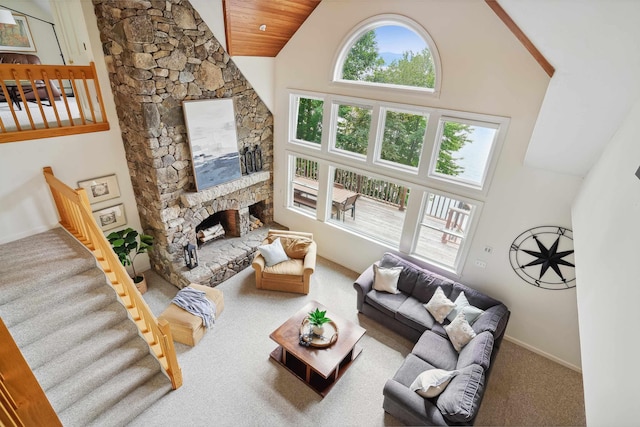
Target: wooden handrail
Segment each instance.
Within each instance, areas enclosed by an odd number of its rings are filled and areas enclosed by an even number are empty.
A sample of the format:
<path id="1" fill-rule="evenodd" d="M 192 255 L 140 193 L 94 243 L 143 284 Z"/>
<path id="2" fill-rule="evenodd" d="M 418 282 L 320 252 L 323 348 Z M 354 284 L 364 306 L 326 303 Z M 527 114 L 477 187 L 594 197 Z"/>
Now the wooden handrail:
<path id="1" fill-rule="evenodd" d="M 126 270 L 121 263 L 93 217 L 85 190 L 81 188 L 74 190 L 55 177 L 50 167 L 44 167 L 43 171 L 45 179 L 50 189 L 60 217 L 60 224 L 89 249 L 91 250 L 133 320 L 170 379 L 174 390 L 182 386 L 182 374 L 178 363 L 170 328 L 166 321 L 158 321 L 140 294 Z"/>
<path id="2" fill-rule="evenodd" d="M 0 63 L 0 95 L 4 97 L 10 115 L 0 116 L 0 143 L 2 143 L 109 130 L 105 109 L 94 62 L 89 65 L 72 65 L 10 64 Z M 57 103 L 54 93 L 54 86 L 59 89 L 60 93 Z M 67 81 L 72 91 L 72 95 L 68 95 L 65 88 Z M 36 104 L 37 108 L 30 108 L 29 102 Z M 27 95 L 33 99 L 28 100 Z"/>
<path id="3" fill-rule="evenodd" d="M 0 369 L 0 426 L 17 427 L 43 425 L 55 427 L 63 426 L 41 387 L 1 318 L 0 319 Z"/>

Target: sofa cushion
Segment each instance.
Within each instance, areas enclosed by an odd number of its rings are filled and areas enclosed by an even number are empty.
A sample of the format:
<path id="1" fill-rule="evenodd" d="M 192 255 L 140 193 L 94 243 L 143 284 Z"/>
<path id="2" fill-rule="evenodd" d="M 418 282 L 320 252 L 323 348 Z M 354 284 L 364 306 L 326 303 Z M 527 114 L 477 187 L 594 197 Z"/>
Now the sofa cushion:
<path id="1" fill-rule="evenodd" d="M 397 288 L 399 276 L 402 271 L 402 267 L 399 266 L 386 268 L 373 264 L 374 278 L 373 289 L 394 294 L 401 292 Z"/>
<path id="2" fill-rule="evenodd" d="M 467 321 L 463 312 L 460 312 L 453 321 L 449 325 L 443 326 L 448 335 L 455 349 L 459 352 L 464 348 L 469 341 L 476 336 L 476 334 Z"/>
<path id="3" fill-rule="evenodd" d="M 414 329 L 422 332 L 428 329 L 432 329 L 437 324 L 432 316 L 425 309 L 422 303 L 413 297 L 408 297 L 400 306 L 395 314 L 396 320 Z"/>
<path id="4" fill-rule="evenodd" d="M 456 367 L 456 369 L 461 369 L 474 364 L 481 366 L 485 371 L 489 369 L 494 343 L 493 335 L 487 331 L 477 335 L 460 351 Z"/>
<path id="5" fill-rule="evenodd" d="M 443 291 L 441 287 L 438 287 L 432 297 L 424 306 L 427 311 L 431 314 L 438 323 L 442 324 L 447 317 L 448 314 L 455 308 L 455 304 L 445 296 Z"/>
<path id="6" fill-rule="evenodd" d="M 476 416 L 481 402 L 485 384 L 485 376 L 483 368 L 478 365 L 471 365 L 459 370 L 458 374 L 453 378 L 442 394 L 440 394 L 437 400 L 437 406 L 447 420 L 458 423 L 470 423 Z"/>
<path id="7" fill-rule="evenodd" d="M 426 398 L 432 398 L 437 396 L 442 393 L 451 380 L 457 373 L 457 371 L 448 371 L 440 369 L 431 369 L 425 371 L 418 375 L 414 381 L 410 386 L 410 390 L 413 391 Z"/>
<path id="8" fill-rule="evenodd" d="M 267 237 L 265 241 L 267 243 L 273 243 L 277 239 L 279 239 L 284 250 L 287 256 L 294 259 L 304 259 L 313 240 L 306 237 L 290 236 L 284 235 L 272 234 Z"/>
<path id="9" fill-rule="evenodd" d="M 398 382 L 409 388 L 418 375 L 424 371 L 437 368 L 413 354 L 409 354 L 404 360 L 402 364 L 395 374 L 393 379 Z"/>
<path id="10" fill-rule="evenodd" d="M 448 370 L 452 370 L 456 369 L 458 358 L 458 353 L 453 347 L 451 343 L 448 339 L 430 331 L 425 331 L 413 348 L 412 353 L 437 368 Z"/>
<path id="11" fill-rule="evenodd" d="M 372 289 L 372 290 L 368 292 L 365 298 L 365 302 L 386 314 L 388 317 L 394 318 L 396 313 L 401 305 L 409 297 L 403 293 L 393 294 L 377 291 Z"/>
<path id="12" fill-rule="evenodd" d="M 505 329 L 508 318 L 508 308 L 503 304 L 499 304 L 488 308 L 477 318 L 472 327 L 476 333 L 487 331 L 491 332 L 496 337 L 500 336 Z"/>
<path id="13" fill-rule="evenodd" d="M 475 289 L 469 287 L 465 285 L 458 283 L 454 283 L 453 288 L 451 292 L 448 296 L 451 300 L 455 300 L 461 292 L 464 292 L 467 299 L 470 304 L 483 310 L 486 310 L 491 307 L 502 304 L 501 302 Z"/>
<path id="14" fill-rule="evenodd" d="M 401 266 L 403 268 L 398 281 L 398 289 L 403 292 L 409 295 L 411 294 L 415 285 L 418 280 L 423 269 L 412 263 L 391 253 L 386 252 L 380 260 L 380 266 L 384 268 Z"/>
<path id="15" fill-rule="evenodd" d="M 269 267 L 265 267 L 263 271 L 263 277 L 272 277 L 276 278 L 284 275 L 299 276 L 304 274 L 304 267 L 303 260 L 297 259 L 291 259 Z"/>
<path id="16" fill-rule="evenodd" d="M 450 295 L 453 289 L 453 281 L 452 281 L 427 270 L 423 270 L 420 274 L 420 276 L 411 294 L 415 298 L 424 303 L 430 301 L 438 287 L 442 288 L 444 295 L 451 299 Z"/>

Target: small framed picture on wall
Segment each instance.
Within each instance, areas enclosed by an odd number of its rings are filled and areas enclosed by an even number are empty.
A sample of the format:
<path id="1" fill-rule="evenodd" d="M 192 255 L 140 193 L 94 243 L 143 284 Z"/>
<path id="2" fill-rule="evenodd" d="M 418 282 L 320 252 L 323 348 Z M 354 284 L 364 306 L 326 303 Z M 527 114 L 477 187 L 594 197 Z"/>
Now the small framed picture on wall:
<path id="1" fill-rule="evenodd" d="M 115 174 L 111 175 L 95 178 L 78 182 L 78 186 L 85 189 L 90 203 L 91 204 L 115 198 L 120 196 L 120 193 L 117 178 Z"/>
<path id="2" fill-rule="evenodd" d="M 93 215 L 97 223 L 103 231 L 105 231 L 122 226 L 126 224 L 126 218 L 123 204 L 119 204 L 117 205 L 95 211 L 94 210 Z"/>

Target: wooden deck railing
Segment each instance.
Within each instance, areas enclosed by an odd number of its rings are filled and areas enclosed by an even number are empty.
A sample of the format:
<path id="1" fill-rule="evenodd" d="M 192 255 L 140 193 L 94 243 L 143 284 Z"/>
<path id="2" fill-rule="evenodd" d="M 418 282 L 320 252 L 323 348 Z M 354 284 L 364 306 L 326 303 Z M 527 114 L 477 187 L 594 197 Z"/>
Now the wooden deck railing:
<path id="1" fill-rule="evenodd" d="M 340 185 L 341 187 L 360 194 L 376 201 L 396 206 L 401 210 L 405 208 L 408 198 L 410 192 L 409 188 L 380 179 L 371 178 L 348 170 L 340 169 L 335 170 L 334 185 Z M 432 217 L 444 220 L 448 218 L 450 208 L 464 208 L 463 204 L 457 200 L 436 194 L 432 194 L 431 202 L 427 206 L 427 210 L 426 214 Z M 316 161 L 300 158 L 296 158 L 296 176 L 318 180 L 318 165 Z"/>
<path id="2" fill-rule="evenodd" d="M 170 379 L 174 390 L 182 386 L 182 374 L 179 366 L 169 325 L 166 320 L 157 320 L 140 294 L 129 275 L 121 263 L 93 217 L 85 190 L 81 188 L 74 190 L 55 177 L 50 167 L 44 167 L 43 172 L 52 194 L 60 217 L 60 224 L 73 235 L 93 253 L 126 308 L 151 349 L 158 359 Z"/>
<path id="3" fill-rule="evenodd" d="M 84 66 L 72 66 L 29 64 L 2 64 L 0 66 L 0 100 L 4 97 L 4 103 L 0 101 L 0 143 L 10 142 L 109 130 L 109 124 L 107 120 L 102 96 L 94 63 Z M 60 95 L 56 96 L 55 90 L 59 91 Z"/>

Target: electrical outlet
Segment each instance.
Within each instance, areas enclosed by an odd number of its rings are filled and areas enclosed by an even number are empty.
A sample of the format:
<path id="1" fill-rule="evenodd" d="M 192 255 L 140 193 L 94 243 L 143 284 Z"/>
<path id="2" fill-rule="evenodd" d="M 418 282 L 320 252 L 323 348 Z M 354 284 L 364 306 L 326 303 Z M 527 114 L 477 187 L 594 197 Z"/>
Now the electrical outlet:
<path id="1" fill-rule="evenodd" d="M 493 248 L 490 246 L 485 246 L 483 250 L 484 253 L 488 254 L 492 254 Z"/>
<path id="2" fill-rule="evenodd" d="M 480 268 L 486 268 L 487 264 L 487 263 L 479 259 L 475 261 L 475 265 Z"/>

